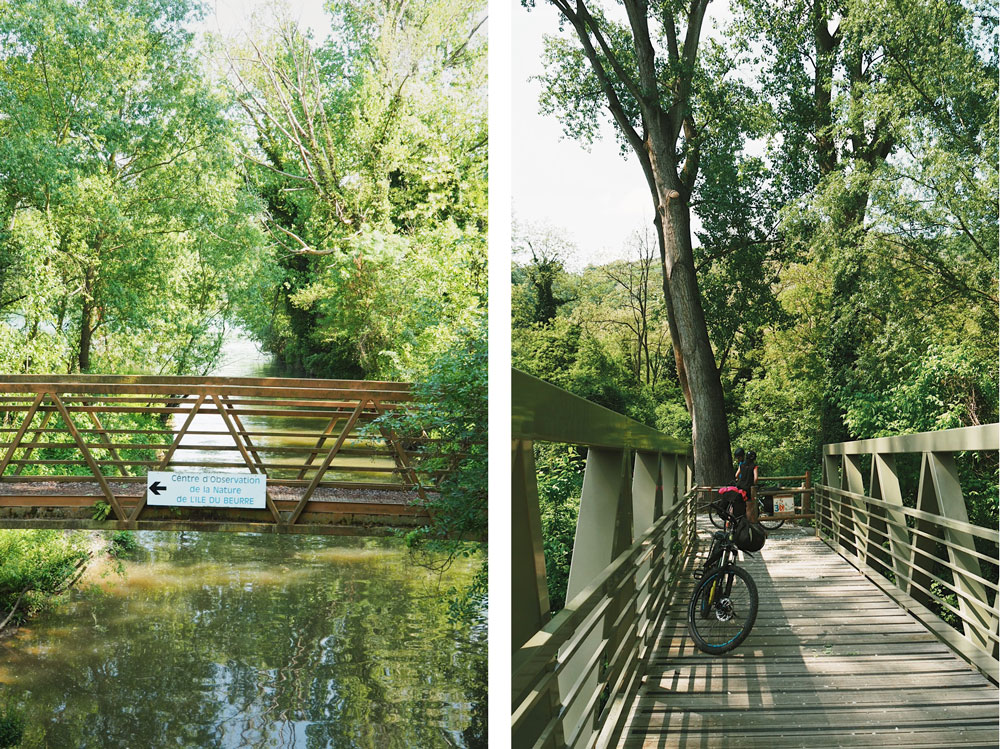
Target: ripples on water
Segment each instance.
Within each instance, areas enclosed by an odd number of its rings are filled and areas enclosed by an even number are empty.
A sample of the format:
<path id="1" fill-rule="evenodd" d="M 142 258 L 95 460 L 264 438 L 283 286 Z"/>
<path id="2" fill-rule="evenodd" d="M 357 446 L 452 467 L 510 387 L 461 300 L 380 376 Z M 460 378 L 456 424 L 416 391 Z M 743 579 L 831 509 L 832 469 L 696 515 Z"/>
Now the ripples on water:
<path id="1" fill-rule="evenodd" d="M 29 721 L 24 747 L 410 747 L 484 746 L 471 729 L 477 710 L 485 710 L 486 627 L 453 627 L 447 620 L 443 591 L 467 581 L 470 567 L 454 568 L 442 579 L 415 566 L 396 540 L 165 532 L 139 534 L 147 559 L 129 566 L 125 579 L 110 575 L 2 643 L 0 679 L 25 707 Z"/>

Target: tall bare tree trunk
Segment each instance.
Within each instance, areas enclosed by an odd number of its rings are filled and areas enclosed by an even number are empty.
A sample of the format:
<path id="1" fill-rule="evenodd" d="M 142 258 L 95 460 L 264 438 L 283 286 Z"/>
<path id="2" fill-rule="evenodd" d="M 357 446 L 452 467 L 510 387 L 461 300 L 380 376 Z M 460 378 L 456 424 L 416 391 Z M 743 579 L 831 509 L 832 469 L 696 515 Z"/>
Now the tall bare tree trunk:
<path id="1" fill-rule="evenodd" d="M 660 200 L 658 206 L 662 226 L 665 286 L 668 290 L 673 314 L 670 328 L 677 331 L 676 337 L 681 353 L 688 387 L 696 482 L 707 485 L 720 485 L 732 480 L 730 440 L 721 381 L 709 337 L 694 266 L 690 214 L 685 186 L 678 181 L 676 164 L 672 163 L 672 149 L 666 149 L 657 134 L 651 133 L 647 146 Z"/>
<path id="2" fill-rule="evenodd" d="M 695 480 L 701 484 L 719 484 L 732 479 L 730 443 L 721 383 L 708 334 L 693 261 L 689 201 L 698 172 L 701 140 L 692 112 L 691 101 L 700 35 L 709 0 L 691 0 L 686 14 L 670 7 L 656 8 L 654 27 L 667 38 L 668 69 L 658 64 L 649 21 L 651 9 L 647 0 L 623 0 L 633 40 L 634 66 L 619 59 L 602 26 L 603 21 L 587 7 L 587 0 L 550 0 L 573 26 L 606 99 L 612 117 L 639 160 L 656 208 L 655 219 L 660 240 L 664 293 L 678 377 L 692 419 Z M 688 23 L 683 40 L 677 34 L 680 18 Z M 630 99 L 629 106 L 624 106 L 619 91 Z M 683 132 L 686 148 L 680 149 L 679 138 Z M 683 151 L 683 166 L 679 163 Z"/>

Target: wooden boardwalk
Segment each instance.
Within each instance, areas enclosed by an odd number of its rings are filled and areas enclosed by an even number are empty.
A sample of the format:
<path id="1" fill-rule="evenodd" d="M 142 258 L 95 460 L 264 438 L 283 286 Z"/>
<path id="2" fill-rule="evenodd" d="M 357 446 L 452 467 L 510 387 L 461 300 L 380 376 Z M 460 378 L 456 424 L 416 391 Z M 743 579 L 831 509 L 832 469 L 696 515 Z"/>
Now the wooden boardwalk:
<path id="1" fill-rule="evenodd" d="M 1000 746 L 997 687 L 958 657 L 808 529 L 784 527 L 772 533 L 763 551 L 741 562 L 752 574 L 762 598 L 753 632 L 741 646 L 727 656 L 709 656 L 697 650 L 686 630 L 686 607 L 695 583 L 689 576 L 681 583 L 618 746 L 650 748 L 739 747 L 919 747 Z M 702 554 L 706 553 L 708 526 L 701 526 Z"/>

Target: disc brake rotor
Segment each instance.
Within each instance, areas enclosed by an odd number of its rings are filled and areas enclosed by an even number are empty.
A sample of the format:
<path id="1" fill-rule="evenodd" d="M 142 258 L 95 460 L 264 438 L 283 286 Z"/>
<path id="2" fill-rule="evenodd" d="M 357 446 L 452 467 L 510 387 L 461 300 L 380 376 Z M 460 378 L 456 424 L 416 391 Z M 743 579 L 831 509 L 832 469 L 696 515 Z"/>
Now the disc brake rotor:
<path id="1" fill-rule="evenodd" d="M 719 601 L 716 606 L 715 610 L 715 614 L 718 621 L 725 622 L 730 620 L 734 617 L 734 613 L 731 600 L 727 598 Z"/>

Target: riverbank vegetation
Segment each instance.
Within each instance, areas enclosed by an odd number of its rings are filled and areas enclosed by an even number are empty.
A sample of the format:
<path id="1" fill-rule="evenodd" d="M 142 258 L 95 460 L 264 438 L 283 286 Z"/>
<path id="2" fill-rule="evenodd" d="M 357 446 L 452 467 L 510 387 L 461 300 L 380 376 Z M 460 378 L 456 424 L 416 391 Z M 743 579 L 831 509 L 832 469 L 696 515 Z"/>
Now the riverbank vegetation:
<path id="1" fill-rule="evenodd" d="M 566 33 L 548 39 L 541 108 L 560 117 L 567 135 L 588 143 L 609 110 L 623 149 L 635 148 L 634 135 L 648 132 L 655 113 L 680 118 L 671 134 L 678 139 L 673 204 L 655 190 L 656 226 L 638 227 L 619 260 L 582 269 L 571 266 L 572 249 L 558 228 L 521 225 L 514 234 L 513 365 L 672 435 L 691 438 L 691 404 L 673 336 L 662 259 L 693 268 L 715 371 L 720 377 L 728 444 L 757 450 L 764 475 L 818 474 L 824 443 L 989 423 L 998 420 L 997 159 L 997 22 L 993 11 L 976 2 L 869 3 L 770 3 L 736 0 L 733 21 L 718 37 L 678 45 L 678 34 L 701 21 L 706 4 L 694 3 L 694 15 L 666 9 L 676 23 L 661 25 L 556 3 L 568 21 Z M 551 475 L 541 487 L 543 521 L 557 530 L 548 543 L 561 548 L 572 543 L 563 517 L 579 484 L 580 459 L 561 451 L 539 454 L 539 467 Z M 962 464 L 971 521 L 993 527 L 997 517 L 997 456 Z M 692 214 L 690 254 L 678 254 L 676 233 L 684 231 L 676 203 Z M 664 66 L 650 74 L 647 48 Z M 635 178 L 653 186 L 651 173 L 636 169 Z M 901 480 L 915 488 L 916 473 Z"/>
<path id="2" fill-rule="evenodd" d="M 30 531 L 0 530 L 0 618 L 0 632 L 10 625 L 16 625 L 48 605 L 61 594 L 69 590 L 82 576 L 91 557 L 88 535 L 80 533 L 66 534 L 52 530 L 36 530 Z"/>

